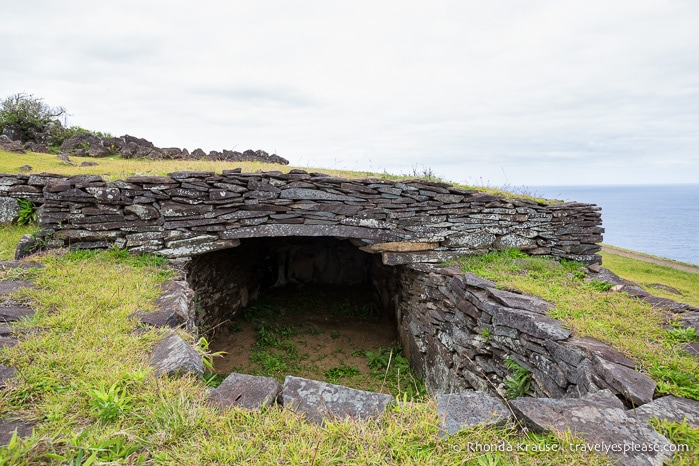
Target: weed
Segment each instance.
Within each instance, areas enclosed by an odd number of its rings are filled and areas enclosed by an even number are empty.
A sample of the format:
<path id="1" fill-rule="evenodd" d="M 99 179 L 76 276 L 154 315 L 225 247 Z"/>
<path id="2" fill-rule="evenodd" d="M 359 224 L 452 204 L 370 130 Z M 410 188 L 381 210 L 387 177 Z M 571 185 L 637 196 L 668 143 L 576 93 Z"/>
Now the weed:
<path id="1" fill-rule="evenodd" d="M 669 342 L 673 344 L 684 343 L 690 343 L 699 341 L 699 335 L 694 327 L 682 327 L 681 324 L 675 324 L 672 329 L 666 332 L 666 337 Z"/>
<path id="2" fill-rule="evenodd" d="M 203 363 L 206 369 L 213 372 L 214 370 L 214 357 L 218 356 L 221 357 L 227 353 L 221 351 L 215 352 L 211 352 L 209 348 L 209 342 L 205 337 L 201 337 L 196 343 L 195 348 L 202 356 Z"/>
<path id="3" fill-rule="evenodd" d="M 27 199 L 19 198 L 17 201 L 19 205 L 19 211 L 18 216 L 16 220 L 16 224 L 20 226 L 33 225 L 38 224 L 38 215 L 36 210 L 31 202 Z"/>
<path id="4" fill-rule="evenodd" d="M 125 387 L 119 388 L 117 383 L 113 383 L 107 390 L 103 386 L 97 389 L 91 389 L 87 392 L 90 398 L 89 402 L 92 410 L 98 420 L 104 423 L 110 423 L 116 420 L 123 414 L 131 409 L 132 405 L 132 397 L 127 395 Z"/>
<path id="5" fill-rule="evenodd" d="M 271 354 L 265 351 L 260 351 L 253 353 L 250 357 L 251 361 L 259 364 L 264 375 L 268 375 L 277 376 L 286 373 L 290 370 L 290 366 L 282 355 L 277 355 Z"/>
<path id="6" fill-rule="evenodd" d="M 336 330 L 332 330 L 330 335 L 332 339 L 338 339 L 340 336 L 340 332 Z"/>
<path id="7" fill-rule="evenodd" d="M 323 373 L 329 382 L 335 384 L 339 383 L 340 379 L 353 377 L 359 375 L 360 373 L 359 369 L 354 366 L 341 364 L 343 365 L 334 367 L 323 372 Z"/>
<path id="8" fill-rule="evenodd" d="M 512 399 L 524 396 L 529 391 L 531 383 L 531 371 L 523 367 L 512 359 L 505 359 L 504 364 L 506 368 L 512 371 L 511 375 L 504 381 L 506 389 L 506 395 L 508 399 Z"/>
<path id="9" fill-rule="evenodd" d="M 211 388 L 215 388 L 219 386 L 228 375 L 210 372 L 203 375 L 203 379 L 206 386 Z"/>
<path id="10" fill-rule="evenodd" d="M 588 287 L 593 290 L 599 292 L 604 292 L 608 291 L 614 286 L 610 283 L 596 280 L 592 280 L 587 283 Z"/>
<path id="11" fill-rule="evenodd" d="M 404 393 L 412 399 L 423 399 L 426 395 L 426 389 L 423 382 L 414 375 L 410 366 L 409 360 L 402 355 L 401 348 L 397 347 L 393 348 L 380 348 L 377 352 L 366 351 L 365 355 L 368 359 L 367 365 L 372 369 L 372 375 L 378 379 L 382 379 L 384 384 L 388 384 L 391 391 L 399 395 Z"/>

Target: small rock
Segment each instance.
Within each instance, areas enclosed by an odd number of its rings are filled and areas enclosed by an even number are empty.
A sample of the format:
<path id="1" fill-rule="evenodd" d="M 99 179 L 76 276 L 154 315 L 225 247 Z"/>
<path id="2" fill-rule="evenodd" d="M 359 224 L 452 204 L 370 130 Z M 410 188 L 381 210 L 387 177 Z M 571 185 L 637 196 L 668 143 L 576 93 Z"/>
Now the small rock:
<path id="1" fill-rule="evenodd" d="M 611 387 L 612 391 L 622 396 L 628 401 L 631 406 L 635 407 L 643 405 L 652 401 L 656 386 L 655 382 L 648 376 L 625 366 L 608 361 L 597 357 L 593 369 L 594 373 L 593 378 L 598 386 L 606 386 Z"/>
<path id="2" fill-rule="evenodd" d="M 598 274 L 601 270 L 601 266 L 598 264 L 590 264 L 587 268 L 588 271 L 592 273 Z"/>
<path id="3" fill-rule="evenodd" d="M 18 269 L 43 268 L 45 267 L 44 264 L 37 262 L 24 261 L 16 260 L 10 261 L 0 261 L 0 270 Z"/>
<path id="4" fill-rule="evenodd" d="M 0 348 L 11 348 L 17 345 L 17 341 L 13 338 L 2 336 L 0 336 Z"/>
<path id="5" fill-rule="evenodd" d="M 20 166 L 19 169 L 22 172 L 30 172 L 32 169 L 33 168 L 29 165 L 22 165 L 24 166 Z"/>
<path id="6" fill-rule="evenodd" d="M 9 300 L 8 302 L 0 303 L 0 321 L 7 322 L 15 322 L 24 319 L 30 318 L 35 315 L 35 311 L 29 307 Z"/>
<path id="7" fill-rule="evenodd" d="M 692 356 L 699 357 L 699 343 L 690 343 L 686 345 L 685 345 L 683 349 L 686 353 Z"/>
<path id="8" fill-rule="evenodd" d="M 80 167 L 88 167 L 97 166 L 98 164 L 99 163 L 89 161 L 85 161 L 80 164 Z"/>
<path id="9" fill-rule="evenodd" d="M 20 210 L 19 203 L 15 198 L 11 197 L 0 197 L 0 224 L 10 224 L 18 217 Z"/>
<path id="10" fill-rule="evenodd" d="M 138 311 L 129 315 L 128 317 L 138 319 L 143 324 L 149 325 L 154 327 L 161 328 L 169 327 L 170 328 L 178 328 L 183 322 L 175 311 L 171 309 L 168 310 L 163 310 L 150 312 L 142 311 Z"/>
<path id="11" fill-rule="evenodd" d="M 193 373 L 199 376 L 203 375 L 203 357 L 181 338 L 177 334 L 172 333 L 155 345 L 149 364 L 155 369 L 156 375 L 176 375 L 182 373 Z"/>

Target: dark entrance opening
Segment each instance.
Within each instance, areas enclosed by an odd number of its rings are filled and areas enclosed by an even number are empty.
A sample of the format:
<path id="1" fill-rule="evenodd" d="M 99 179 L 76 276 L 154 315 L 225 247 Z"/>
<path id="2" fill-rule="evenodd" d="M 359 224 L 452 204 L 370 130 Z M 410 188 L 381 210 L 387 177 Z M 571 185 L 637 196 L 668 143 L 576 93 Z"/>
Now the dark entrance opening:
<path id="1" fill-rule="evenodd" d="M 216 373 L 239 372 L 273 376 L 279 379 L 291 375 L 327 381 L 360 388 L 388 392 L 399 390 L 417 394 L 422 390 L 400 350 L 397 311 L 400 300 L 399 267 L 383 266 L 379 255 L 365 253 L 349 240 L 321 237 L 245 238 L 237 248 L 205 254 L 193 259 L 188 268 L 188 280 L 196 292 L 200 314 L 200 330 L 209 340 L 211 351 L 223 351 L 228 354 L 214 359 Z M 397 381 L 386 376 L 384 366 L 390 362 L 393 370 L 398 368 Z"/>

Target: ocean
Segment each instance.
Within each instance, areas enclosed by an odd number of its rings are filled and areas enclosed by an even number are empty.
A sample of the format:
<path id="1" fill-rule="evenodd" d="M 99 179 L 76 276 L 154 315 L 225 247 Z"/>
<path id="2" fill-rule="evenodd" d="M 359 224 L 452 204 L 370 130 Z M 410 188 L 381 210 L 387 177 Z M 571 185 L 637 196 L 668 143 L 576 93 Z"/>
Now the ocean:
<path id="1" fill-rule="evenodd" d="M 534 195 L 546 198 L 597 204 L 602 208 L 602 219 L 605 230 L 603 243 L 615 246 L 688 263 L 699 265 L 699 184 L 681 185 L 611 186 L 555 186 L 533 187 L 529 191 Z"/>

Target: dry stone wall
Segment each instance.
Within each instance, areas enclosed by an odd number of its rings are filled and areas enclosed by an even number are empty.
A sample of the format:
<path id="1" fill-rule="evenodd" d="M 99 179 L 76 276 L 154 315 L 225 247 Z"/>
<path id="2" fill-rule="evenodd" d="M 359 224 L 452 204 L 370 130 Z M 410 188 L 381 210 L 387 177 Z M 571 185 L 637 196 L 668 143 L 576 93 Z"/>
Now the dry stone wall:
<path id="1" fill-rule="evenodd" d="M 430 393 L 452 393 L 472 389 L 505 395 L 504 380 L 512 373 L 503 362 L 508 358 L 532 373 L 531 391 L 534 396 L 553 398 L 575 398 L 607 388 L 626 402 L 628 407 L 636 407 L 652 401 L 656 385 L 649 377 L 635 370 L 635 363 L 602 342 L 589 338 L 574 339 L 561 322 L 546 315 L 552 305 L 538 298 L 498 289 L 494 283 L 469 273 L 464 274 L 456 268 L 443 268 L 427 264 L 415 264 L 393 269 L 393 279 L 386 288 L 387 295 L 400 297 L 394 304 L 402 346 L 413 367 L 422 375 Z"/>
<path id="2" fill-rule="evenodd" d="M 179 172 L 165 176 L 135 176 L 108 183 L 98 176 L 84 175 L 69 177 L 48 174 L 0 176 L 0 195 L 15 198 L 23 197 L 41 205 L 40 225 L 61 247 L 104 248 L 113 245 L 135 252 L 154 252 L 171 258 L 190 257 L 203 253 L 238 246 L 240 238 L 296 236 L 352 238 L 363 251 L 382 255 L 383 264 L 392 265 L 421 262 L 439 262 L 452 257 L 514 247 L 533 255 L 547 255 L 590 263 L 599 262 L 598 252 L 602 234 L 600 209 L 592 204 L 569 203 L 546 204 L 526 199 L 517 199 L 455 188 L 447 184 L 420 180 L 392 181 L 377 179 L 350 180 L 306 171 L 243 173 L 234 170 L 218 175 L 208 172 Z"/>

